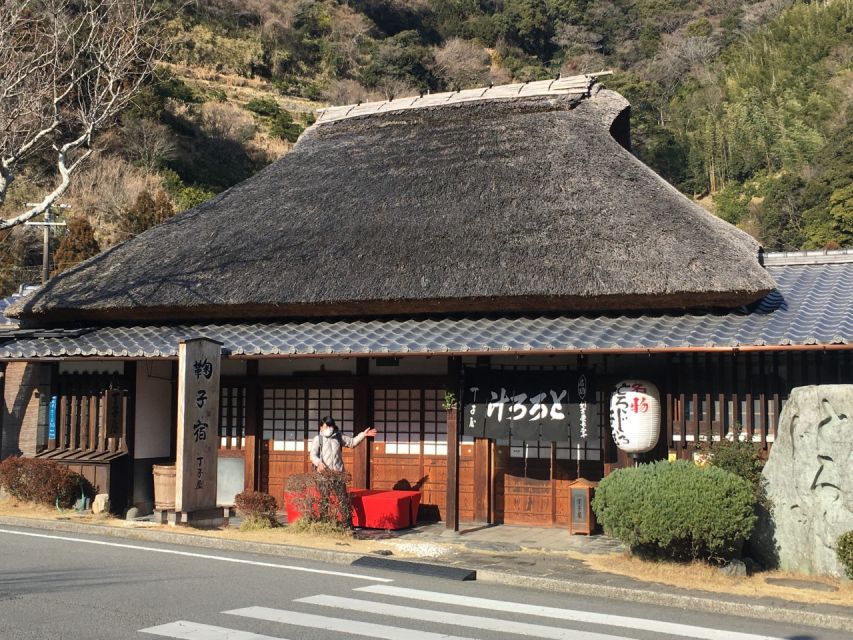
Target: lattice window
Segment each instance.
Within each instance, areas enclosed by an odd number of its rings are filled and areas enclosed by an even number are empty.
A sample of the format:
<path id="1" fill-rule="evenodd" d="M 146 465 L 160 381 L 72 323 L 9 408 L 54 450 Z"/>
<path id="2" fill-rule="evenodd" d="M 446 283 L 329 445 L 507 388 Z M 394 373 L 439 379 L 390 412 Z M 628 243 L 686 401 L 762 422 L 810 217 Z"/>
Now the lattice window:
<path id="1" fill-rule="evenodd" d="M 354 428 L 354 390 L 338 388 L 307 389 L 308 399 L 308 437 L 313 438 L 318 429 L 320 420 L 325 416 L 331 416 L 335 421 L 339 429 L 343 434 L 352 435 Z"/>
<path id="2" fill-rule="evenodd" d="M 304 451 L 306 447 L 306 401 L 304 389 L 286 388 L 266 388 L 263 393 L 263 438 L 272 442 L 271 447 L 272 451 Z"/>
<path id="3" fill-rule="evenodd" d="M 231 449 L 242 449 L 245 443 L 246 387 L 222 387 L 220 391 L 220 415 L 219 426 L 220 448 Z"/>
<path id="4" fill-rule="evenodd" d="M 271 447 L 272 451 L 307 451 L 307 441 L 316 435 L 320 419 L 327 415 L 332 416 L 343 433 L 351 435 L 354 427 L 354 389 L 342 389 L 266 388 L 263 393 L 263 438 L 272 442 Z"/>
<path id="5" fill-rule="evenodd" d="M 424 391 L 424 418 L 423 451 L 424 455 L 432 455 L 447 456 L 447 416 L 444 407 L 444 390 L 436 389 L 429 389 Z"/>
<path id="6" fill-rule="evenodd" d="M 375 389 L 373 395 L 374 425 L 377 429 L 376 442 L 385 442 L 385 454 L 418 455 L 447 455 L 447 417 L 443 407 L 444 391 L 437 389 Z"/>

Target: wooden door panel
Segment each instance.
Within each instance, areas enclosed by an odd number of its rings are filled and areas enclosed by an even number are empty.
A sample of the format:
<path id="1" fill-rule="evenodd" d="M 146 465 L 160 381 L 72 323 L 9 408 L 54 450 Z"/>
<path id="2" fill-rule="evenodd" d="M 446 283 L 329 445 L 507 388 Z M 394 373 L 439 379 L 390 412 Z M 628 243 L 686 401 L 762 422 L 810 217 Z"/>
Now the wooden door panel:
<path id="1" fill-rule="evenodd" d="M 495 523 L 551 525 L 552 521 L 552 486 L 550 460 L 514 458 L 509 456 L 509 447 L 495 447 L 494 518 Z"/>
<path id="2" fill-rule="evenodd" d="M 276 498 L 280 509 L 284 509 L 284 493 L 288 476 L 304 473 L 310 469 L 310 464 L 307 463 L 307 452 L 276 452 L 264 451 L 261 456 L 261 489 Z"/>
<path id="3" fill-rule="evenodd" d="M 444 519 L 446 507 L 447 458 L 443 456 L 424 456 L 423 465 L 424 482 L 420 488 L 422 494 L 421 501 L 422 508 L 421 513 L 424 520 L 436 521 Z"/>

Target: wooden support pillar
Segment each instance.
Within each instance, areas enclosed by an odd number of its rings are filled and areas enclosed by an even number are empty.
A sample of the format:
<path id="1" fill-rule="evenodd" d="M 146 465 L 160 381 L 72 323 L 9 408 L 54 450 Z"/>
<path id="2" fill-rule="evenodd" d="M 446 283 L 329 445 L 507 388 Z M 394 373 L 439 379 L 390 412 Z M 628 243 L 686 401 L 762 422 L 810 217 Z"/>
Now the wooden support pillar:
<path id="1" fill-rule="evenodd" d="M 447 410 L 447 434 L 448 440 L 446 502 L 446 530 L 459 532 L 459 437 L 460 430 L 459 419 L 459 407 L 453 407 Z M 452 357 L 448 359 L 449 388 L 454 392 L 457 399 L 457 404 L 461 402 L 462 396 L 461 361 L 459 357 Z"/>
<path id="2" fill-rule="evenodd" d="M 357 433 L 369 425 L 369 416 L 370 391 L 368 379 L 369 373 L 369 357 L 357 358 L 356 369 L 357 380 L 354 391 L 354 418 L 355 432 Z M 369 488 L 369 461 L 374 439 L 366 438 L 364 442 L 353 450 L 353 463 L 351 471 L 353 488 Z"/>
<path id="3" fill-rule="evenodd" d="M 492 492 L 491 453 L 492 447 L 490 438 L 475 438 L 474 447 L 473 473 L 474 499 L 474 521 L 478 523 L 491 523 L 491 498 Z"/>
<path id="4" fill-rule="evenodd" d="M 259 365 L 258 360 L 247 360 L 247 370 L 245 408 L 244 479 L 244 489 L 249 490 L 259 490 L 258 470 L 260 469 L 260 445 L 262 439 L 259 429 L 260 400 L 258 375 Z"/>
<path id="5" fill-rule="evenodd" d="M 170 451 L 169 456 L 171 460 L 176 460 L 177 454 L 177 425 L 178 389 L 178 360 L 172 361 L 172 369 L 171 373 L 172 387 L 171 392 L 172 396 L 171 409 L 171 424 L 174 428 L 170 431 Z"/>
<path id="6" fill-rule="evenodd" d="M 6 362 L 0 362 L 0 402 L 3 402 L 0 405 L 0 461 L 2 461 L 3 442 L 4 432 L 4 418 L 7 412 L 6 410 L 5 397 L 5 382 Z"/>

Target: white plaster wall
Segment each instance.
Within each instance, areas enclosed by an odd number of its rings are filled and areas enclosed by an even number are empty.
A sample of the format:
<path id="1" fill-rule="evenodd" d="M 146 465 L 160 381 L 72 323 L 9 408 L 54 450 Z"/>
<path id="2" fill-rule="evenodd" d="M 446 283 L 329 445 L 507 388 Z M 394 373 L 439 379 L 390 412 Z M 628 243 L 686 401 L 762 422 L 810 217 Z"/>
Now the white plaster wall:
<path id="1" fill-rule="evenodd" d="M 124 373 L 124 362 L 119 360 L 85 360 L 81 361 L 60 361 L 58 368 L 59 374 L 74 373 L 91 373 L 98 374 L 103 373 L 120 375 Z"/>
<path id="2" fill-rule="evenodd" d="M 526 356 L 519 357 L 512 355 L 510 356 L 492 356 L 490 362 L 493 367 L 502 366 L 527 367 L 543 367 L 547 368 L 556 367 L 562 367 L 579 368 L 579 356 L 575 355 L 558 355 L 550 356 L 546 355 Z"/>
<path id="3" fill-rule="evenodd" d="M 398 366 L 378 366 L 376 359 L 371 358 L 369 371 L 370 375 L 381 376 L 416 375 L 446 375 L 448 370 L 447 358 L 442 356 L 428 357 L 421 357 L 414 356 L 410 357 L 400 357 Z"/>
<path id="4" fill-rule="evenodd" d="M 221 367 L 220 371 L 222 376 L 233 376 L 237 377 L 246 376 L 247 368 L 246 360 L 226 359 L 221 360 Z"/>
<path id="5" fill-rule="evenodd" d="M 172 419 L 173 385 L 171 378 L 172 372 L 172 363 L 168 361 L 140 361 L 137 366 L 135 430 L 135 459 L 142 459 L 170 456 L 170 434 L 174 427 L 171 423 Z"/>
<path id="6" fill-rule="evenodd" d="M 300 372 L 318 372 L 356 374 L 356 358 L 273 358 L 259 360 L 259 376 L 285 376 Z"/>

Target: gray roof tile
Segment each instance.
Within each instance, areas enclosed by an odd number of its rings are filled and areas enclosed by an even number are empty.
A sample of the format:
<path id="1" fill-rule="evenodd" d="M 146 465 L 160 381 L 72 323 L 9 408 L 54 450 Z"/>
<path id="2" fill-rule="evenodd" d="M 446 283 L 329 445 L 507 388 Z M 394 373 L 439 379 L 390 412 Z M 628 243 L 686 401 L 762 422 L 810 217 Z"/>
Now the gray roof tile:
<path id="1" fill-rule="evenodd" d="M 358 320 L 253 322 L 180 325 L 143 325 L 67 331 L 52 329 L 40 338 L 37 331 L 19 332 L 20 339 L 0 346 L 0 358 L 15 358 L 112 356 L 157 358 L 176 356 L 179 339 L 204 335 L 223 342 L 228 353 L 236 356 L 275 355 L 426 354 L 432 353 L 547 352 L 605 349 L 653 349 L 657 348 L 853 344 L 853 261 L 841 263 L 768 266 L 779 288 L 752 308 L 730 311 L 617 315 L 538 317 L 373 319 Z"/>

